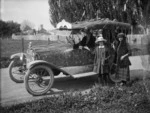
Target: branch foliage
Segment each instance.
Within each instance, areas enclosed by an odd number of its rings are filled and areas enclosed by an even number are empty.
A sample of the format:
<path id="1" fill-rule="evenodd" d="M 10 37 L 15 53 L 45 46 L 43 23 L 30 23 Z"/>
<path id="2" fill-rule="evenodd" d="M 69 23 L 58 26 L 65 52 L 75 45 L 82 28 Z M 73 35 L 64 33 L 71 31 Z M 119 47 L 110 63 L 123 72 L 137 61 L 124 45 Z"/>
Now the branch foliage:
<path id="1" fill-rule="evenodd" d="M 108 18 L 112 20 L 115 19 L 122 22 L 135 23 L 135 21 L 140 22 L 138 23 L 144 24 L 144 22 L 149 23 L 150 13 L 150 1 L 148 0 L 49 0 L 49 4 L 50 8 L 49 11 L 51 19 L 50 21 L 54 26 L 63 19 L 64 19 L 69 22 L 73 22 L 87 20 L 99 18 Z"/>

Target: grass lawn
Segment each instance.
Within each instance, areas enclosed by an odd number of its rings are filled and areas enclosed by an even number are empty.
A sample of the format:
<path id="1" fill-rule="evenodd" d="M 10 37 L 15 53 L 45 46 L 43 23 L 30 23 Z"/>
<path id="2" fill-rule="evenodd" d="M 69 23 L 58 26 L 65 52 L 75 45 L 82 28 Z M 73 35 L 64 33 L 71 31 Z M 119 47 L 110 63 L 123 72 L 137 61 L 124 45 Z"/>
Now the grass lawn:
<path id="1" fill-rule="evenodd" d="M 134 82 L 131 87 L 121 86 L 116 86 L 112 87 L 106 86 L 102 87 L 101 85 L 97 85 L 93 86 L 93 87 L 89 93 L 83 95 L 82 93 L 78 92 L 77 93 L 73 92 L 72 91 L 67 93 L 61 94 L 57 96 L 46 98 L 39 100 L 34 101 L 21 104 L 15 105 L 8 107 L 0 107 L 2 113 L 150 113 L 150 92 L 147 92 L 147 89 L 150 89 L 150 80 L 146 81 L 144 86 L 143 81 Z"/>
<path id="2" fill-rule="evenodd" d="M 4 39 L 2 40 L 1 41 L 1 57 L 8 57 L 12 55 L 13 54 L 20 52 L 22 52 L 22 40 L 16 40 L 10 39 L 6 40 L 8 39 Z M 26 50 L 28 46 L 28 43 L 31 42 L 32 42 L 33 45 L 47 45 L 48 43 L 48 41 L 38 40 L 24 40 L 24 49 Z"/>
<path id="3" fill-rule="evenodd" d="M 10 58 L 11 55 L 17 53 L 22 52 L 22 40 L 5 39 L 2 39 L 0 43 L 1 45 L 1 49 L 0 53 L 1 51 L 1 56 L 0 63 L 0 65 L 1 63 L 0 68 L 3 68 L 8 67 L 8 66 L 10 62 L 9 58 Z M 24 40 L 24 49 L 26 52 L 29 42 L 32 42 L 33 47 L 34 46 L 43 45 L 47 45 L 48 43 L 48 41 L 46 40 Z"/>

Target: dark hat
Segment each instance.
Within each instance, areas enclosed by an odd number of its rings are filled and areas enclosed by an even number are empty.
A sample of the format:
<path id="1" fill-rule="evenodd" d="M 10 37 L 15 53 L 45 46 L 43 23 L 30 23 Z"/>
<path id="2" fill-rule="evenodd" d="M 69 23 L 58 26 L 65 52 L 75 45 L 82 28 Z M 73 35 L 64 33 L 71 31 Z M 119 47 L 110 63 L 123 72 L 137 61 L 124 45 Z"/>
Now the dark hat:
<path id="1" fill-rule="evenodd" d="M 124 33 L 119 33 L 117 36 L 118 38 L 123 37 L 121 38 L 126 38 Z"/>
<path id="2" fill-rule="evenodd" d="M 84 28 L 84 32 L 89 33 L 90 31 L 90 29 L 86 27 Z"/>

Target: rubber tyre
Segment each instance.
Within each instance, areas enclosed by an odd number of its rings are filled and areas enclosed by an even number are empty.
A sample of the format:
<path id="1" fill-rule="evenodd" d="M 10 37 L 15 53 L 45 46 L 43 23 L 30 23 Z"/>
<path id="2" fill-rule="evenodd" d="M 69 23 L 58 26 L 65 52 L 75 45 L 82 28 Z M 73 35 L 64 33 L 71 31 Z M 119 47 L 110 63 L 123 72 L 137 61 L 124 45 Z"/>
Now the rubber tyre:
<path id="1" fill-rule="evenodd" d="M 12 75 L 12 70 L 15 63 L 16 62 L 18 61 L 16 60 L 15 60 L 11 61 L 11 62 L 8 68 L 9 68 L 9 75 L 12 81 L 16 82 L 17 83 L 23 83 L 24 81 L 24 79 L 20 79 L 20 80 L 14 77 L 13 73 Z M 24 73 L 24 75 L 25 75 L 25 74 Z"/>
<path id="2" fill-rule="evenodd" d="M 36 66 L 28 70 L 26 74 L 24 80 L 25 78 L 24 83 L 25 81 L 25 87 L 28 93 L 34 96 L 38 96 L 46 94 L 50 89 L 52 86 L 54 82 L 54 75 L 52 70 L 50 70 L 52 69 L 47 66 L 43 65 L 39 65 L 37 66 Z M 49 75 L 51 78 L 46 89 L 43 90 L 45 91 L 40 92 L 36 92 L 34 91 L 29 87 L 28 80 L 30 73 L 31 73 L 35 70 L 37 69 L 45 69 L 49 74 Z"/>

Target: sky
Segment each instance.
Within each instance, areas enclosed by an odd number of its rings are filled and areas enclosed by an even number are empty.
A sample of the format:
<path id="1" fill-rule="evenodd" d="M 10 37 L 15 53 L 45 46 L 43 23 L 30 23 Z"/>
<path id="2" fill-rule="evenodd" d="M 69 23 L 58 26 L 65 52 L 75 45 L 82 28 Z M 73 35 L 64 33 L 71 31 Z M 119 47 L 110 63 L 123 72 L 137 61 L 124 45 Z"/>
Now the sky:
<path id="1" fill-rule="evenodd" d="M 34 24 L 36 26 L 33 28 L 38 29 L 41 24 L 43 24 L 43 27 L 48 30 L 55 28 L 51 25 L 50 20 L 49 11 L 49 7 L 48 0 L 0 0 L 1 1 L 0 5 L 1 4 L 0 10 L 1 15 L 1 19 L 4 21 L 13 21 L 21 24 L 24 20 L 27 20 Z"/>

